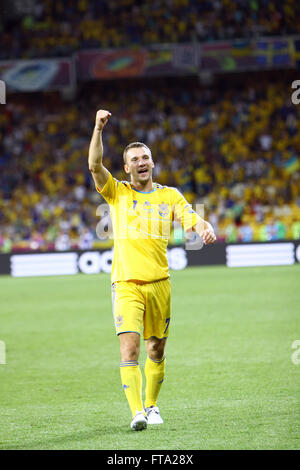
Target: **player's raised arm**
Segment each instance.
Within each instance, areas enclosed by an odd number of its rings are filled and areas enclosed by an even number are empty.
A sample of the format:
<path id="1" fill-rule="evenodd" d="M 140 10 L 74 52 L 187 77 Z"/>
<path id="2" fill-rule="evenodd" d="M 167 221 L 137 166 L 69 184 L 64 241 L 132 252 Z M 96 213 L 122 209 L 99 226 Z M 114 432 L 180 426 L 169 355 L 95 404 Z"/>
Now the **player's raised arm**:
<path id="1" fill-rule="evenodd" d="M 108 111 L 104 110 L 98 110 L 96 116 L 95 125 L 89 149 L 88 164 L 94 180 L 97 187 L 101 190 L 107 181 L 109 176 L 108 170 L 103 166 L 102 161 L 103 155 L 102 132 L 103 128 L 112 114 Z"/>

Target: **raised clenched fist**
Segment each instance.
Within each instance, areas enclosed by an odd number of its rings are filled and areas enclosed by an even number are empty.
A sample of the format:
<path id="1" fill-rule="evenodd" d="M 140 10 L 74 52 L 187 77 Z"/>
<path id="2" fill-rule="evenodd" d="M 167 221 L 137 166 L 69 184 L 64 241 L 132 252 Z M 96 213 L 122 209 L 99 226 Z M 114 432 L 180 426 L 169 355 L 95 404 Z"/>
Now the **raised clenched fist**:
<path id="1" fill-rule="evenodd" d="M 109 111 L 105 110 L 98 110 L 96 116 L 96 120 L 95 125 L 97 129 L 101 131 L 107 122 L 111 115 L 111 114 Z"/>

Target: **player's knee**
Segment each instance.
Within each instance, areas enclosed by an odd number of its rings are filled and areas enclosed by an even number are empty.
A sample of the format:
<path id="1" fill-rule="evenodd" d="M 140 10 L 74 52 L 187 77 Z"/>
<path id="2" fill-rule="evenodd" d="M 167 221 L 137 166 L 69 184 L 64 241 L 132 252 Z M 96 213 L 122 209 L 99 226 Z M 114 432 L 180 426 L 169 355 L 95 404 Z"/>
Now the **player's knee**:
<path id="1" fill-rule="evenodd" d="M 150 354 L 148 354 L 150 358 L 156 361 L 159 361 L 163 359 L 164 355 L 164 350 L 158 349 L 153 349 Z"/>
<path id="2" fill-rule="evenodd" d="M 159 360 L 163 359 L 164 355 L 165 347 L 165 341 L 156 339 L 154 340 L 148 340 L 147 345 L 147 353 L 150 358 L 154 360 Z"/>

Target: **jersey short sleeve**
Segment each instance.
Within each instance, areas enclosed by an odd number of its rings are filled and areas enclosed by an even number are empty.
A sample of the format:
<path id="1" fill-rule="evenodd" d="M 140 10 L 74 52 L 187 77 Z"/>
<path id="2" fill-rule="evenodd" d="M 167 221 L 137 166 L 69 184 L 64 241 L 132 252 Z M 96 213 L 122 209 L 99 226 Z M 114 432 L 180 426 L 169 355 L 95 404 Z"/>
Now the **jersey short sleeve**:
<path id="1" fill-rule="evenodd" d="M 116 201 L 117 195 L 117 190 L 119 182 L 114 178 L 112 176 L 109 172 L 109 176 L 107 181 L 104 186 L 101 190 L 96 186 L 96 188 L 97 192 L 101 194 L 108 203 L 108 204 L 112 204 Z"/>
<path id="2" fill-rule="evenodd" d="M 194 226 L 201 220 L 198 214 L 193 210 L 191 205 L 187 202 L 183 195 L 176 189 L 174 187 L 173 203 L 174 219 L 179 222 L 185 231 L 188 230 Z"/>

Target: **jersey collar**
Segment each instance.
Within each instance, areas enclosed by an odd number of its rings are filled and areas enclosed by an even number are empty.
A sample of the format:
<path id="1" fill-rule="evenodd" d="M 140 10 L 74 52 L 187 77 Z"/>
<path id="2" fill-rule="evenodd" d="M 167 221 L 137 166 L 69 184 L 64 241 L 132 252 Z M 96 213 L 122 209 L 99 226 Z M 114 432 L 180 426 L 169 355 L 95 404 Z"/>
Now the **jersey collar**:
<path id="1" fill-rule="evenodd" d="M 155 191 L 156 191 L 157 187 L 157 184 L 156 183 L 152 183 L 154 184 L 154 188 L 150 191 L 146 192 L 138 190 L 132 186 L 131 182 L 130 184 L 131 188 L 135 191 L 143 194 L 149 194 Z"/>

